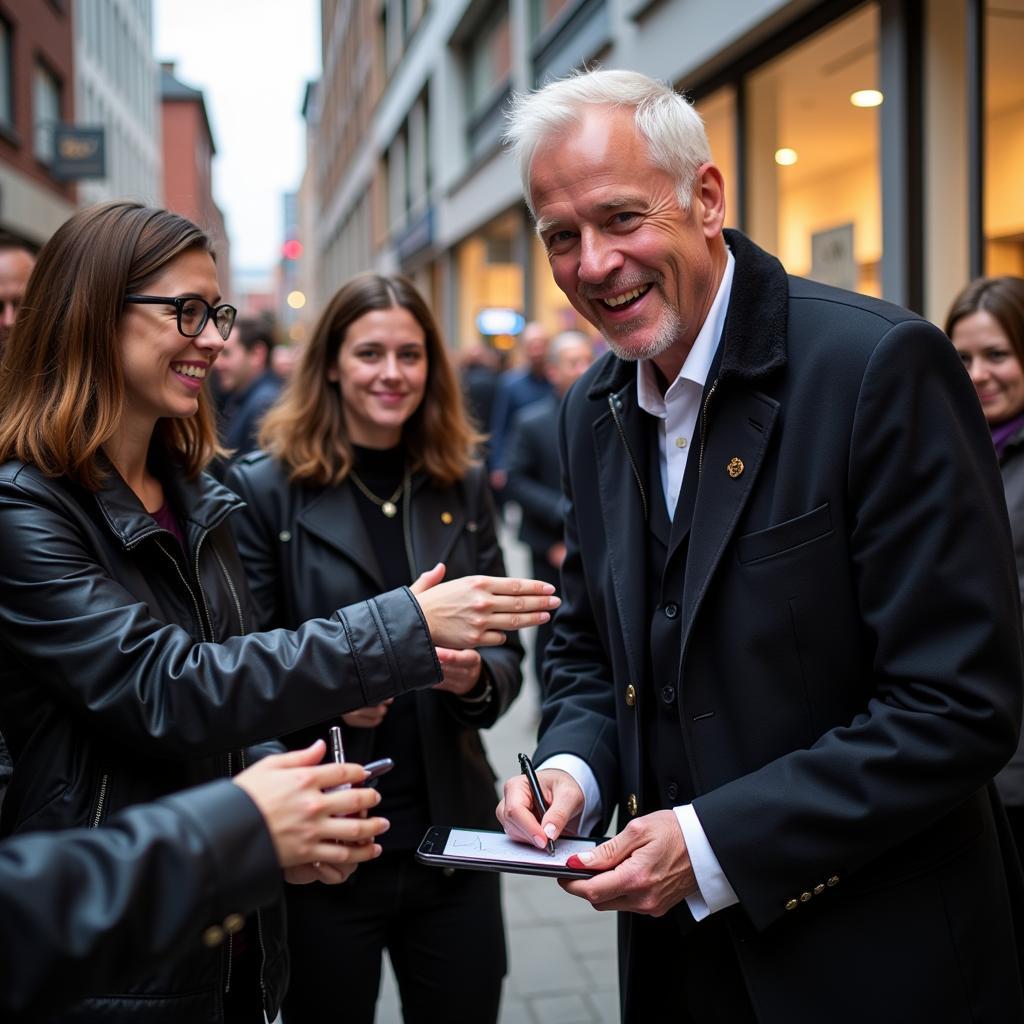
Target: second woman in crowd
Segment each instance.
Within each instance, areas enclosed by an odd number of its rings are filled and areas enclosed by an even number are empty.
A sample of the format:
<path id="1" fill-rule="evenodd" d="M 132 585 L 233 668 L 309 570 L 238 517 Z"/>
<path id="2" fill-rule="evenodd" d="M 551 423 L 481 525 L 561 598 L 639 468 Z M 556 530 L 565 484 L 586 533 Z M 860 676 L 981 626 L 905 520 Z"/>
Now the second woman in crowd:
<path id="1" fill-rule="evenodd" d="M 293 625 L 335 607 L 411 581 L 438 561 L 446 564 L 448 577 L 504 574 L 484 469 L 473 458 L 479 440 L 465 416 L 459 389 L 433 316 L 415 288 L 403 277 L 366 274 L 349 281 L 330 301 L 280 403 L 267 416 L 260 436 L 265 453 L 244 457 L 227 480 L 249 505 L 234 527 L 264 628 Z M 505 647 L 462 651 L 438 649 L 445 680 L 438 687 L 359 709 L 344 715 L 344 741 L 349 758 L 392 757 L 397 767 L 379 784 L 391 824 L 382 856 L 344 887 L 293 889 L 288 902 L 292 979 L 284 1010 L 288 1022 L 373 1022 L 385 947 L 396 971 L 406 1021 L 495 1022 L 506 963 L 497 874 L 469 872 L 444 873 L 415 863 L 415 848 L 430 823 L 494 827 L 494 779 L 478 734 L 505 711 L 519 691 L 521 647 L 512 639 Z M 325 722 L 290 738 L 290 746 L 301 746 L 331 723 Z M 344 1012 L 332 1013 L 338 992 L 344 993 Z"/>
<path id="2" fill-rule="evenodd" d="M 976 279 L 958 295 L 950 309 L 945 327 L 973 382 L 989 427 L 1002 474 L 1016 556 L 1018 579 L 1024 596 L 1024 278 L 1011 276 Z M 1024 736 L 1023 732 L 1017 752 L 994 781 L 1006 808 L 1019 855 L 1024 859 Z"/>

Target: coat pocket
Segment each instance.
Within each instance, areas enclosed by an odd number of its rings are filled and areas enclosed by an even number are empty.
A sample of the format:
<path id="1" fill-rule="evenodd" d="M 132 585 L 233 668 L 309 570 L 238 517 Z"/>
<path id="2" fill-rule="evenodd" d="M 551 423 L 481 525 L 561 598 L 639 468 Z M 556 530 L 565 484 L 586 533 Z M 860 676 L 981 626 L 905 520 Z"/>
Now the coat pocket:
<path id="1" fill-rule="evenodd" d="M 737 556 L 740 563 L 747 564 L 772 557 L 828 535 L 833 531 L 829 501 L 822 505 L 801 515 L 770 527 L 739 537 L 737 541 Z"/>

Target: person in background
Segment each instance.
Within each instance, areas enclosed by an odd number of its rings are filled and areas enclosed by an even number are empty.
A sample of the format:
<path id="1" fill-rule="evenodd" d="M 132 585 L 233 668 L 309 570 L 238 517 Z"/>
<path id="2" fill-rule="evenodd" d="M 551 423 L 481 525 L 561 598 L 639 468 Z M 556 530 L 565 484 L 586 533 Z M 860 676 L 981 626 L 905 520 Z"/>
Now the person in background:
<path id="1" fill-rule="evenodd" d="M 466 411 L 476 429 L 481 433 L 487 430 L 491 420 L 499 379 L 497 354 L 493 349 L 478 342 L 467 347 L 459 353 L 459 375 Z"/>
<path id="2" fill-rule="evenodd" d="M 1015 551 L 1018 582 L 1024 595 L 1024 279 L 1013 275 L 976 279 L 956 297 L 947 316 L 945 328 L 970 376 L 990 430 L 1003 481 Z M 1024 738 L 1023 734 L 1017 751 L 994 780 L 1004 804 L 1019 856 L 1024 860 Z"/>
<path id="3" fill-rule="evenodd" d="M 301 352 L 301 344 L 297 342 L 275 343 L 270 352 L 270 368 L 281 382 L 285 382 L 290 378 Z"/>
<path id="4" fill-rule="evenodd" d="M 552 394 L 522 409 L 514 421 L 507 446 L 508 480 L 504 496 L 520 505 L 522 512 L 519 531 L 520 539 L 530 547 L 532 576 L 558 586 L 560 569 L 565 553 L 560 464 L 557 446 L 551 442 L 557 435 L 558 411 L 562 400 L 574 382 L 583 374 L 593 361 L 593 344 L 586 334 L 576 331 L 566 331 L 554 336 L 546 356 L 548 377 L 553 387 Z M 550 622 L 538 628 L 535 638 L 533 659 L 538 685 L 543 681 L 542 669 L 544 653 L 553 628 Z"/>
<path id="5" fill-rule="evenodd" d="M 544 700 L 535 763 L 548 810 L 538 815 L 523 777 L 508 779 L 500 818 L 510 835 L 541 847 L 565 833 L 602 831 L 617 809 L 619 833 L 569 861 L 596 873 L 558 884 L 601 911 L 619 911 L 622 1017 L 636 1023 L 669 1019 L 700 1024 L 857 1024 L 884 1021 L 1003 1024 L 1024 1019 L 1017 925 L 1022 879 L 989 784 L 1016 748 L 1022 715 L 1022 620 L 1004 496 L 978 401 L 950 341 L 933 325 L 896 305 L 789 275 L 776 258 L 725 224 L 725 187 L 697 111 L 672 88 L 634 71 L 597 69 L 551 83 L 511 104 L 509 135 L 554 281 L 613 349 L 582 377 L 563 402 L 559 426 L 567 550 L 561 574 L 563 601 L 546 655 Z"/>
<path id="6" fill-rule="evenodd" d="M 220 417 L 220 441 L 237 457 L 256 448 L 259 425 L 270 406 L 276 401 L 281 389 L 281 380 L 270 367 L 270 354 L 274 346 L 272 326 L 265 318 L 243 318 L 237 320 L 215 365 L 214 372 L 219 382 L 222 398 Z"/>
<path id="7" fill-rule="evenodd" d="M 467 649 L 506 642 L 505 630 L 541 623 L 556 604 L 548 584 L 483 577 L 441 583 L 442 564 L 415 582 L 284 631 L 254 632 L 255 614 L 230 529 L 240 499 L 202 471 L 218 448 L 204 382 L 230 331 L 236 311 L 221 299 L 209 238 L 180 215 L 128 201 L 83 208 L 62 225 L 41 251 L 0 367 L 0 527 L 5 545 L 0 587 L 0 722 L 17 766 L 0 815 L 0 834 L 100 825 L 119 809 L 234 773 L 268 752 L 266 742 L 285 732 L 443 680 L 434 646 Z M 197 950 L 76 1007 L 67 1016 L 117 1022 L 188 1020 L 193 1024 L 256 1023 L 276 1016 L 288 972 L 281 906 L 263 906 L 215 959 Z M 293 883 L 343 880 L 337 868 L 323 860 L 288 868 Z"/>
<path id="8" fill-rule="evenodd" d="M 24 243 L 10 235 L 0 234 L 0 356 L 4 349 L 24 294 L 30 274 L 35 264 L 35 253 Z M 4 738 L 0 733 L 0 807 L 13 770 L 11 757 Z"/>
<path id="9" fill-rule="evenodd" d="M 25 292 L 28 280 L 34 266 L 36 257 L 34 251 L 25 243 L 10 235 L 0 234 L 0 354 L 5 346 Z"/>
<path id="10" fill-rule="evenodd" d="M 490 480 L 492 488 L 500 497 L 507 481 L 506 446 L 512 424 L 517 413 L 528 405 L 550 395 L 552 390 L 546 368 L 546 356 L 549 340 L 548 330 L 540 322 L 529 322 L 523 329 L 519 347 L 523 363 L 504 372 L 499 380 L 490 423 L 489 458 Z"/>
<path id="11" fill-rule="evenodd" d="M 93 993 L 124 984 L 159 960 L 173 960 L 188 951 L 205 948 L 207 958 L 219 958 L 225 938 L 236 931 L 243 915 L 280 898 L 281 871 L 317 860 L 332 865 L 347 879 L 358 862 L 341 844 L 361 843 L 355 855 L 363 859 L 379 852 L 369 841 L 386 829 L 386 819 L 359 817 L 381 800 L 375 789 L 357 788 L 367 773 L 357 764 L 319 764 L 325 748 L 321 740 L 306 750 L 268 756 L 235 776 L 124 810 L 98 828 L 27 833 L 0 841 L 0 1007 L 6 1020 L 38 1019 Z"/>
<path id="12" fill-rule="evenodd" d="M 268 415 L 260 436 L 263 450 L 234 464 L 227 482 L 246 502 L 246 513 L 235 520 L 236 535 L 257 608 L 259 628 L 286 627 L 337 606 L 414 580 L 423 568 L 444 560 L 449 577 L 504 573 L 485 470 L 474 458 L 479 437 L 465 416 L 458 384 L 434 318 L 415 287 L 401 276 L 364 274 L 344 284 L 325 309 L 282 400 Z M 406 1023 L 485 1024 L 496 1021 L 506 963 L 498 874 L 474 872 L 445 873 L 417 864 L 413 854 L 429 825 L 441 822 L 480 827 L 492 825 L 497 797 L 479 733 L 505 713 L 521 687 L 521 646 L 512 637 L 507 645 L 474 651 L 437 650 L 445 680 L 433 689 L 390 700 L 374 700 L 342 717 L 345 749 L 353 759 L 391 756 L 396 768 L 379 783 L 392 822 L 382 857 L 352 884 L 333 890 L 291 888 L 287 896 L 292 975 L 283 1013 L 289 1024 L 329 1020 L 369 1024 L 374 1020 L 383 951 L 387 950 L 397 978 Z M 304 746 L 326 723 L 287 738 L 288 745 Z M 339 991 L 346 997 L 335 1016 L 329 1011 Z"/>

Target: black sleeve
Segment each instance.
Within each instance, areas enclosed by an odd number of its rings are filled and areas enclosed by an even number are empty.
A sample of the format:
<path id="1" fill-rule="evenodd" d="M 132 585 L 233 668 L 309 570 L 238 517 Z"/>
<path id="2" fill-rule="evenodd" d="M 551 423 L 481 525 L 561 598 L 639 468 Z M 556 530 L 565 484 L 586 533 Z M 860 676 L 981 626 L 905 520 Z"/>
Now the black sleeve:
<path id="1" fill-rule="evenodd" d="M 224 780 L 119 813 L 102 829 L 19 835 L 0 842 L 0 1001 L 4 1019 L 36 1019 L 37 1014 L 122 985 L 146 969 L 150 963 L 202 946 L 207 928 L 216 937 L 229 915 L 249 913 L 280 898 L 282 878 L 269 834 L 255 805 L 242 789 Z"/>

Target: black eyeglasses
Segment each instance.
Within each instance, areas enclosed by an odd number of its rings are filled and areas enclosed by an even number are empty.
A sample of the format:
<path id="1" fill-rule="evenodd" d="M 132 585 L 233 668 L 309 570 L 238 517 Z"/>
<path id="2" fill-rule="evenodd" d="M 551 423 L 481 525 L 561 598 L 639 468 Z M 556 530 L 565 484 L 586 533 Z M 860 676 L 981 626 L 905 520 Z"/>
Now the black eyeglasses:
<path id="1" fill-rule="evenodd" d="M 130 294 L 125 296 L 125 303 L 167 305 L 175 307 L 177 315 L 177 329 L 184 337 L 195 337 L 200 335 L 211 316 L 219 334 L 226 341 L 231 331 L 237 314 L 237 309 L 229 304 L 223 304 L 213 307 L 202 298 L 193 296 L 169 297 Z"/>

